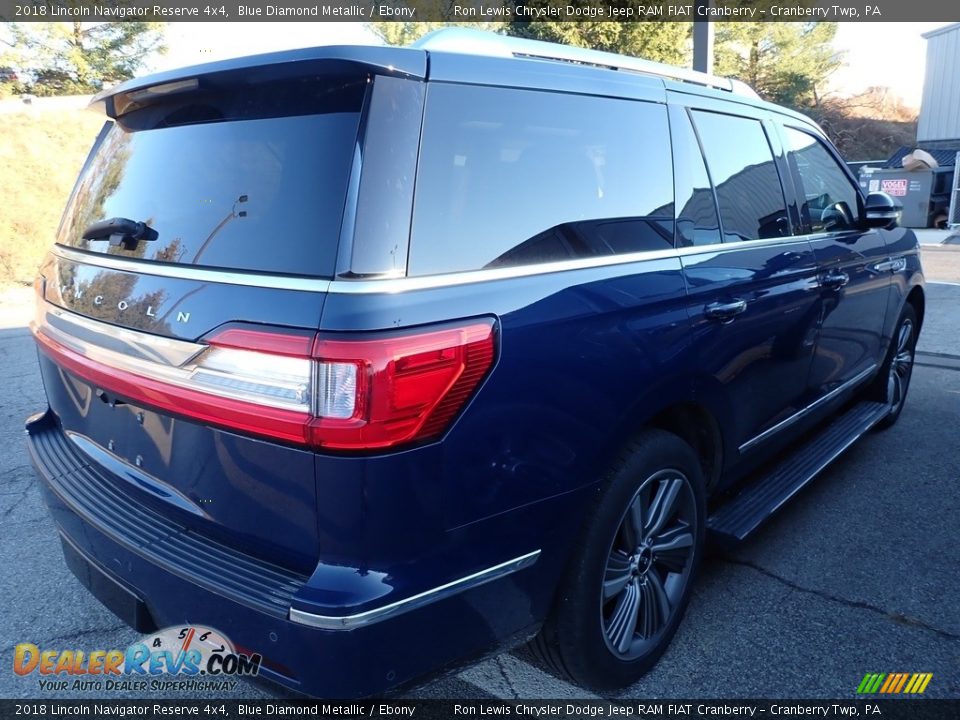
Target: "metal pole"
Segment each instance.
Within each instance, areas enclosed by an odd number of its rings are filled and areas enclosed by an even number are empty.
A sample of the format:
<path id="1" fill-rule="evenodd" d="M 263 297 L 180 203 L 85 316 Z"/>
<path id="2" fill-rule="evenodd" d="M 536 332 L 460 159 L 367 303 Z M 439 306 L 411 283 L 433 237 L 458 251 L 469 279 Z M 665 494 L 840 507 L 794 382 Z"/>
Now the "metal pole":
<path id="1" fill-rule="evenodd" d="M 960 152 L 958 152 L 955 161 L 953 179 L 953 185 L 949 207 L 947 224 L 950 229 L 957 229 L 960 225 Z"/>
<path id="2" fill-rule="evenodd" d="M 695 5 L 696 11 L 693 32 L 693 69 L 702 72 L 713 74 L 714 48 L 714 31 L 712 23 L 702 15 L 700 8 L 713 8 L 713 0 L 696 0 Z"/>

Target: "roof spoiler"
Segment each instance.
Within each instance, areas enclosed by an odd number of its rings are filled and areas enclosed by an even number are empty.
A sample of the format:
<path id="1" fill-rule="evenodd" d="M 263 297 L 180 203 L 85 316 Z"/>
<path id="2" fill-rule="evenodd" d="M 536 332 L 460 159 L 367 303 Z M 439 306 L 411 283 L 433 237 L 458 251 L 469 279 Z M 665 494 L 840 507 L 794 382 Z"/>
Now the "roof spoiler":
<path id="1" fill-rule="evenodd" d="M 173 95 L 187 93 L 200 88 L 208 89 L 236 85 L 248 85 L 295 78 L 313 74 L 330 74 L 360 72 L 425 80 L 427 72 L 426 52 L 404 48 L 374 46 L 325 46 L 249 56 L 171 70 L 133 79 L 102 91 L 92 98 L 89 108 L 101 111 L 113 119 L 137 108 Z"/>

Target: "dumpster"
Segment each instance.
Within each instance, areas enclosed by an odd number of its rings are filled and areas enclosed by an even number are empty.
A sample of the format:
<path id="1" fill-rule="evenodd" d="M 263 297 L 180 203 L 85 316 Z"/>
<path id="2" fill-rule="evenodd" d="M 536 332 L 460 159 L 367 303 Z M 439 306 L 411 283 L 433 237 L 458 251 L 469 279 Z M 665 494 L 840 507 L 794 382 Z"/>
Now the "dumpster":
<path id="1" fill-rule="evenodd" d="M 911 148 L 905 147 L 897 151 L 883 166 L 865 165 L 859 168 L 859 183 L 865 193 L 880 191 L 887 193 L 901 202 L 903 206 L 902 225 L 913 228 L 944 227 L 947 222 L 954 172 L 956 150 L 928 150 L 940 166 L 935 168 L 924 167 L 916 170 L 908 170 L 903 167 L 903 158 L 911 152 Z"/>

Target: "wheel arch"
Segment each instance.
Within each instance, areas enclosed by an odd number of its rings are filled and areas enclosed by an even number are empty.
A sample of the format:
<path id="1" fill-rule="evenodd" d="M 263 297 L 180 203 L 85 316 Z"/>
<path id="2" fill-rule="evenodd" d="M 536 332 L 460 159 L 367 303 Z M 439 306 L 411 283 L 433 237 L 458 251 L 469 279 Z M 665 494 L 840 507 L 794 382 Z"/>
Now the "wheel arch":
<path id="1" fill-rule="evenodd" d="M 909 292 L 906 299 L 906 303 L 912 305 L 917 317 L 918 331 L 922 329 L 925 311 L 925 294 L 921 285 L 915 285 Z"/>
<path id="2" fill-rule="evenodd" d="M 719 423 L 713 414 L 706 406 L 696 402 L 683 402 L 664 408 L 646 423 L 647 427 L 657 428 L 678 436 L 692 448 L 699 459 L 708 495 L 717 487 L 722 472 L 724 455 L 723 448 L 723 438 Z"/>

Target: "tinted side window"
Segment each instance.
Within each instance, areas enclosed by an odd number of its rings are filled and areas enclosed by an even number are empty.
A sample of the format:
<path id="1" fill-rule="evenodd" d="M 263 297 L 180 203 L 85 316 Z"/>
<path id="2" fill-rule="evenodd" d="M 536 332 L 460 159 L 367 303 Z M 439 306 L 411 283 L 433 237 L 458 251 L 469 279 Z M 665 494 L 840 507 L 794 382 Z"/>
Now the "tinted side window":
<path id="1" fill-rule="evenodd" d="M 691 126 L 689 117 L 685 108 L 675 107 L 671 115 L 671 129 L 673 144 L 675 179 L 675 192 L 677 211 L 677 242 L 679 246 L 715 244 L 721 242 L 720 228 L 715 198 L 696 134 Z"/>
<path id="2" fill-rule="evenodd" d="M 756 120 L 706 112 L 694 111 L 693 118 L 702 143 L 711 178 L 715 186 L 725 242 L 778 237 L 788 235 L 790 230 L 785 201 L 779 176 L 767 138 L 761 123 Z"/>
<path id="3" fill-rule="evenodd" d="M 525 90 L 435 84 L 429 87 L 414 204 L 414 213 L 408 271 L 411 276 L 519 265 L 669 248 L 673 243 L 673 184 L 666 107 L 649 103 Z"/>
<path id="4" fill-rule="evenodd" d="M 789 127 L 784 127 L 788 149 L 788 159 L 792 171 L 796 174 L 804 200 L 801 212 L 804 221 L 813 233 L 838 231 L 856 228 L 859 223 L 858 195 L 850 180 L 821 142 L 809 134 Z"/>

